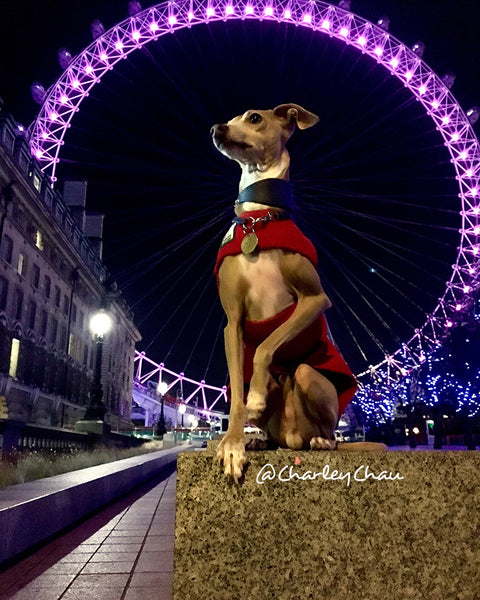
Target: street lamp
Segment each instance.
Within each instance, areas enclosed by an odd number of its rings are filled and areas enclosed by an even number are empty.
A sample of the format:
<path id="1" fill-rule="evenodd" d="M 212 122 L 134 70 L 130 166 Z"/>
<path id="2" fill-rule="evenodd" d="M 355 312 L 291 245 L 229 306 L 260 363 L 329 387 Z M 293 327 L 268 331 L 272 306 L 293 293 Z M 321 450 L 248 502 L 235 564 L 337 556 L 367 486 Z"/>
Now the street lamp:
<path id="1" fill-rule="evenodd" d="M 184 416 L 186 411 L 186 407 L 185 404 L 180 404 L 179 408 L 178 409 L 180 413 L 182 416 L 182 429 L 184 426 Z"/>
<path id="2" fill-rule="evenodd" d="M 157 391 L 161 398 L 161 413 L 157 424 L 156 431 L 156 435 L 163 437 L 167 432 L 165 424 L 164 411 L 164 396 L 168 389 L 168 384 L 163 381 L 159 381 L 157 388 Z"/>
<path id="3" fill-rule="evenodd" d="M 76 423 L 76 430 L 81 431 L 87 431 L 95 433 L 105 433 L 106 426 L 103 420 L 106 412 L 106 408 L 102 400 L 103 396 L 103 390 L 101 382 L 101 375 L 103 343 L 105 334 L 112 328 L 112 320 L 110 316 L 104 309 L 101 309 L 93 315 L 90 321 L 90 329 L 95 339 L 96 351 L 96 356 L 94 377 L 84 417 Z"/>

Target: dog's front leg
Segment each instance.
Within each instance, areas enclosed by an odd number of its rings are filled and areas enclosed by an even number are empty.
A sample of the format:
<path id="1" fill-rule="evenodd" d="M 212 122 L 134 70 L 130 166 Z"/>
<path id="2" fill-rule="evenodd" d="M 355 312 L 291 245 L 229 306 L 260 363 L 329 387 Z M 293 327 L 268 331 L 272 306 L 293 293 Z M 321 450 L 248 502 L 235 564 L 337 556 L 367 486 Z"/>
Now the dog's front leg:
<path id="1" fill-rule="evenodd" d="M 245 295 L 244 284 L 237 274 L 235 257 L 227 257 L 222 266 L 219 273 L 219 293 L 221 302 L 227 316 L 228 322 L 224 332 L 225 340 L 225 350 L 230 381 L 231 397 L 231 405 L 229 425 L 227 433 L 219 445 L 217 452 L 217 459 L 224 464 L 225 473 L 237 482 L 241 476 L 245 462 L 244 426 L 246 421 L 246 408 L 244 402 L 244 383 L 243 379 L 244 357 L 242 322 L 244 311 L 244 299 Z"/>
<path id="2" fill-rule="evenodd" d="M 225 347 L 228 367 L 230 376 L 231 396 L 231 407 L 228 431 L 219 445 L 217 452 L 217 459 L 224 464 L 225 474 L 232 477 L 237 484 L 242 474 L 245 461 L 245 445 L 243 432 L 246 419 L 246 408 L 244 403 L 243 382 L 243 336 L 240 322 L 229 322 L 225 330 Z"/>

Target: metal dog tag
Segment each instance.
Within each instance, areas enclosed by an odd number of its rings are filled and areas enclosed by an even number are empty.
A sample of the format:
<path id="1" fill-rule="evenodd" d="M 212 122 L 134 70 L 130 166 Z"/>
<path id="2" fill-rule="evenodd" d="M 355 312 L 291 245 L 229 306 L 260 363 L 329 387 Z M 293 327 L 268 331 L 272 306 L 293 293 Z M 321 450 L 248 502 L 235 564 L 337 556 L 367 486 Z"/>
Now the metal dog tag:
<path id="1" fill-rule="evenodd" d="M 243 239 L 241 243 L 241 247 L 242 253 L 247 254 L 251 254 L 256 248 L 258 244 L 258 237 L 253 232 L 246 235 Z"/>

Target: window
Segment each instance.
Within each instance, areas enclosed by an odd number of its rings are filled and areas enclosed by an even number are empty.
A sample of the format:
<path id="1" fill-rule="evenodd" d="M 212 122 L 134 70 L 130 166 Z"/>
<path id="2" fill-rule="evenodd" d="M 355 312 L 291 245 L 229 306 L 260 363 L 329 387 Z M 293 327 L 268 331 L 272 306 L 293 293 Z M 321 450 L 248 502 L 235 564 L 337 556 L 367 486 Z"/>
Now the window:
<path id="1" fill-rule="evenodd" d="M 32 266 L 31 279 L 31 283 L 34 288 L 38 289 L 39 285 L 40 275 L 40 269 L 38 265 L 34 264 Z"/>
<path id="2" fill-rule="evenodd" d="M 23 293 L 19 288 L 15 289 L 13 303 L 14 317 L 16 320 L 20 320 L 22 316 L 23 300 Z"/>
<path id="3" fill-rule="evenodd" d="M 30 300 L 28 306 L 28 326 L 30 329 L 34 329 L 35 327 L 36 313 L 37 307 L 36 303 L 32 300 Z"/>
<path id="4" fill-rule="evenodd" d="M 0 276 L 0 310 L 4 310 L 6 308 L 8 295 L 8 281 L 4 277 Z"/>
<path id="5" fill-rule="evenodd" d="M 1 256 L 7 263 L 11 264 L 12 260 L 13 250 L 13 241 L 8 235 L 4 235 L 1 241 Z"/>
<path id="6" fill-rule="evenodd" d="M 17 266 L 17 270 L 18 274 L 24 276 L 26 272 L 26 264 L 27 260 L 25 255 L 21 252 L 19 252 L 18 257 Z"/>
<path id="7" fill-rule="evenodd" d="M 51 292 L 51 278 L 47 275 L 45 275 L 44 280 L 44 293 L 46 298 L 50 298 Z"/>
<path id="8" fill-rule="evenodd" d="M 69 311 L 69 299 L 67 295 L 64 295 L 63 306 L 63 311 L 65 315 L 68 315 Z"/>
<path id="9" fill-rule="evenodd" d="M 33 173 L 33 179 L 32 177 L 34 189 L 35 188 L 39 193 L 41 189 L 41 180 L 38 174 L 37 173 Z"/>
<path id="10" fill-rule="evenodd" d="M 75 303 L 72 303 L 72 307 L 71 320 L 73 323 L 76 323 L 77 317 L 77 307 Z"/>
<path id="11" fill-rule="evenodd" d="M 51 325 L 50 340 L 51 343 L 54 344 L 56 343 L 58 327 L 58 322 L 56 319 L 52 319 Z"/>
<path id="12" fill-rule="evenodd" d="M 83 311 L 80 311 L 79 316 L 79 327 L 82 332 L 84 328 L 84 315 Z"/>
<path id="13" fill-rule="evenodd" d="M 66 325 L 62 325 L 60 329 L 60 340 L 59 347 L 63 349 L 67 348 L 66 347 L 67 337 Z"/>
<path id="14" fill-rule="evenodd" d="M 44 246 L 43 235 L 41 231 L 37 230 L 36 231 L 34 237 L 34 241 L 35 245 L 38 249 L 42 251 L 44 250 Z"/>
<path id="15" fill-rule="evenodd" d="M 42 310 L 41 314 L 40 329 L 40 336 L 45 338 L 47 333 L 48 318 L 48 314 L 46 310 Z"/>
<path id="16" fill-rule="evenodd" d="M 20 342 L 17 338 L 13 338 L 11 344 L 10 360 L 9 369 L 9 374 L 11 378 L 16 378 L 17 373 L 18 361 L 20 346 Z"/>
<path id="17" fill-rule="evenodd" d="M 55 286 L 54 302 L 55 306 L 60 307 L 61 292 L 59 287 L 57 286 Z"/>

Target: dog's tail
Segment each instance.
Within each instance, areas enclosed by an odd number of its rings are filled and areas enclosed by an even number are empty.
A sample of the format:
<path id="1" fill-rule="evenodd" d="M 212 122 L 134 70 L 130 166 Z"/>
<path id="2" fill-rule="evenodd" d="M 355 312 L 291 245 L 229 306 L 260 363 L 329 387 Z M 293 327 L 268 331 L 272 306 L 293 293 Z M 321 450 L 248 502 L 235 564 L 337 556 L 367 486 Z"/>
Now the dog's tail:
<path id="1" fill-rule="evenodd" d="M 370 442 L 337 442 L 337 451 L 342 452 L 357 452 L 361 451 L 374 452 L 381 452 L 389 450 L 386 445 L 382 443 Z"/>

